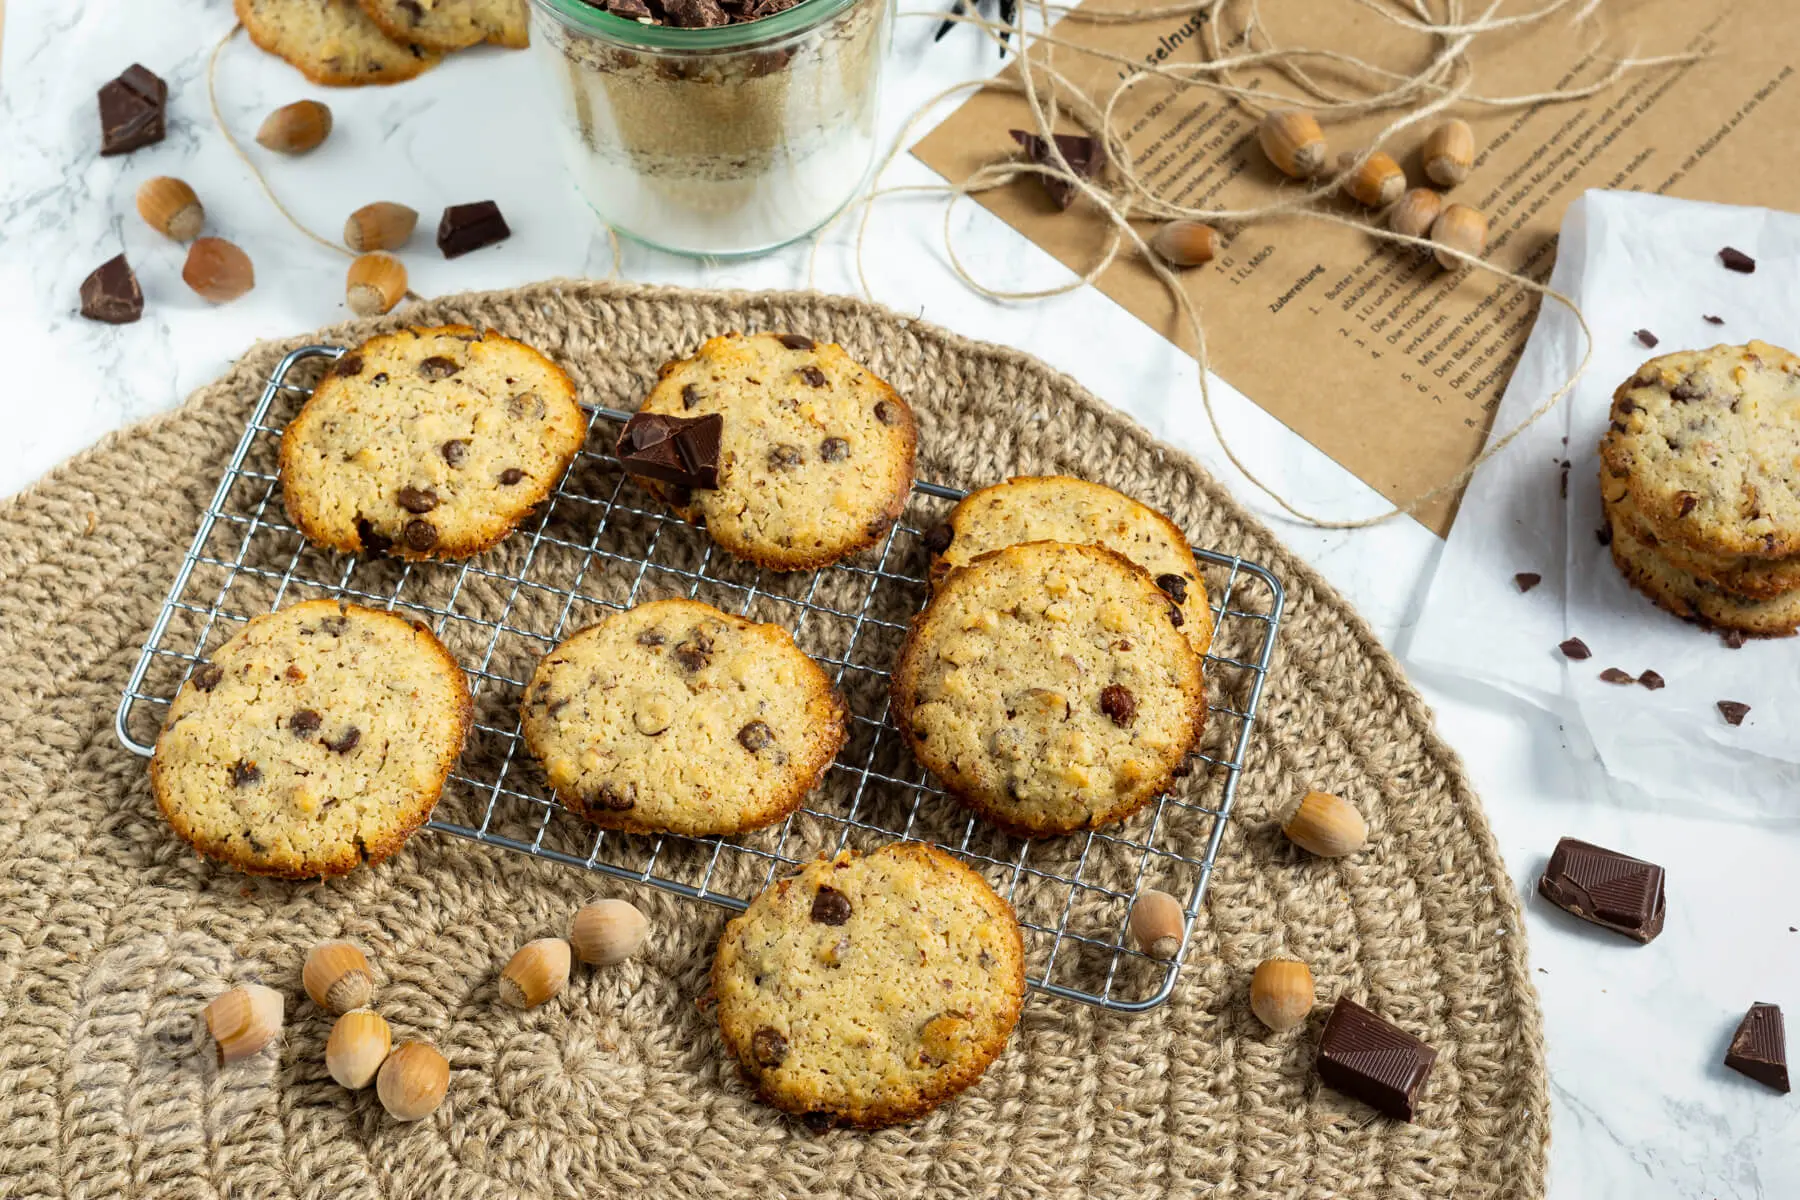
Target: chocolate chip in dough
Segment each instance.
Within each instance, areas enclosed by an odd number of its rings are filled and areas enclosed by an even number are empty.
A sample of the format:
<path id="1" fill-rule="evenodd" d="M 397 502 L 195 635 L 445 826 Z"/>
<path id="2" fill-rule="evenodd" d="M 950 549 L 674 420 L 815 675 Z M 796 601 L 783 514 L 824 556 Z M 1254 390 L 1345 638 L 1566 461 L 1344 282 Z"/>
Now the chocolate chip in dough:
<path id="1" fill-rule="evenodd" d="M 761 1026 L 752 1035 L 752 1055 L 758 1065 L 768 1068 L 778 1067 L 787 1057 L 789 1048 L 787 1040 L 774 1028 L 767 1026 Z"/>
<path id="2" fill-rule="evenodd" d="M 409 512 L 416 514 L 428 513 L 438 506 L 439 498 L 432 488 L 420 488 L 408 486 L 400 489 L 397 495 L 397 502 L 399 506 Z"/>
<path id="3" fill-rule="evenodd" d="M 808 365 L 801 368 L 798 373 L 803 380 L 810 386 L 814 388 L 823 388 L 827 386 L 827 379 L 823 372 L 813 365 Z"/>
<path id="4" fill-rule="evenodd" d="M 852 907 L 847 897 L 836 889 L 826 886 L 821 886 L 815 896 L 810 915 L 813 922 L 831 926 L 840 926 L 846 924 L 852 914 Z"/>
<path id="5" fill-rule="evenodd" d="M 194 686 L 203 692 L 211 692 L 221 682 L 223 675 L 223 668 L 216 664 L 208 663 L 198 668 L 193 675 Z"/>
<path id="6" fill-rule="evenodd" d="M 893 426 L 902 423 L 902 415 L 899 406 L 886 399 L 877 402 L 873 410 L 875 418 L 884 425 Z"/>
<path id="7" fill-rule="evenodd" d="M 365 364 L 363 357 L 360 353 L 351 352 L 344 355 L 337 360 L 332 373 L 341 377 L 352 377 L 358 375 L 363 371 Z"/>
<path id="8" fill-rule="evenodd" d="M 1689 492 L 1678 493 L 1679 499 L 1678 515 L 1684 517 L 1690 514 L 1697 506 L 1699 498 L 1697 494 Z"/>
<path id="9" fill-rule="evenodd" d="M 1157 575 L 1154 581 L 1159 588 L 1178 604 L 1186 603 L 1188 582 L 1183 576 L 1172 573 Z"/>
<path id="10" fill-rule="evenodd" d="M 636 784 L 627 784 L 623 792 L 609 784 L 603 784 L 594 798 L 598 806 L 606 810 L 618 812 L 627 811 L 635 807 Z"/>
<path id="11" fill-rule="evenodd" d="M 230 781 L 234 787 L 246 787 L 257 783 L 262 777 L 262 773 L 256 765 L 244 759 L 240 759 L 233 763 L 229 770 Z"/>
<path id="12" fill-rule="evenodd" d="M 695 672 L 705 667 L 710 660 L 712 645 L 711 639 L 701 631 L 695 629 L 688 639 L 678 644 L 673 651 L 673 657 L 684 670 Z"/>
<path id="13" fill-rule="evenodd" d="M 460 466 L 467 456 L 468 450 L 468 443 L 460 439 L 452 439 L 443 443 L 439 450 L 447 464 L 454 468 Z"/>
<path id="14" fill-rule="evenodd" d="M 659 630 L 650 629 L 641 632 L 636 639 L 639 645 L 650 647 L 658 647 L 664 645 L 666 641 L 665 635 Z"/>
<path id="15" fill-rule="evenodd" d="M 393 544 L 392 540 L 378 532 L 366 518 L 358 517 L 355 524 L 362 553 L 377 557 L 387 554 Z"/>
<path id="16" fill-rule="evenodd" d="M 1185 624 L 1185 618 L 1178 604 L 1171 601 L 1169 608 L 1169 616 L 1172 626 L 1179 628 Z"/>
<path id="17" fill-rule="evenodd" d="M 357 747 L 360 741 L 360 730 L 352 724 L 336 740 L 328 740 L 323 743 L 326 748 L 338 754 L 346 754 Z"/>
<path id="18" fill-rule="evenodd" d="M 1100 708 L 1117 726 L 1128 727 L 1133 723 L 1137 710 L 1135 697 L 1129 689 L 1121 685 L 1113 684 L 1103 688 L 1100 697 Z"/>
<path id="19" fill-rule="evenodd" d="M 817 348 L 812 340 L 800 335 L 789 333 L 776 334 L 777 340 L 785 347 L 792 350 L 809 351 Z"/>
<path id="20" fill-rule="evenodd" d="M 756 720 L 742 726 L 735 737 L 742 747 L 753 754 L 769 745 L 773 740 L 773 731 L 764 721 Z"/>
<path id="21" fill-rule="evenodd" d="M 803 464 L 803 456 L 801 450 L 796 446 L 784 443 L 774 446 L 768 453 L 768 466 L 771 471 L 791 470 Z"/>
<path id="22" fill-rule="evenodd" d="M 315 710 L 303 709 L 291 715 L 288 722 L 289 731 L 296 737 L 309 737 L 322 726 L 322 715 Z"/>
<path id="23" fill-rule="evenodd" d="M 428 551 L 438 543 L 438 531 L 432 523 L 423 519 L 417 518 L 407 522 L 403 530 L 403 536 L 407 546 L 412 550 L 420 552 Z"/>
<path id="24" fill-rule="evenodd" d="M 823 440 L 820 445 L 820 456 L 822 461 L 830 462 L 843 461 L 849 457 L 849 444 L 846 439 L 838 437 L 831 437 Z"/>
<path id="25" fill-rule="evenodd" d="M 698 389 L 692 383 L 683 386 L 681 395 L 684 409 L 691 409 L 697 406 L 702 398 Z"/>
<path id="26" fill-rule="evenodd" d="M 524 477 L 524 473 L 519 467 L 509 467 L 502 471 L 497 480 L 503 486 L 512 486 L 521 482 Z"/>
<path id="27" fill-rule="evenodd" d="M 420 376 L 429 381 L 441 380 L 455 375 L 461 369 L 454 361 L 446 357 L 433 355 L 424 359 L 418 364 L 417 371 Z"/>
<path id="28" fill-rule="evenodd" d="M 954 538 L 954 531 L 948 521 L 935 526 L 923 535 L 923 543 L 926 550 L 935 555 L 940 555 L 949 548 Z"/>

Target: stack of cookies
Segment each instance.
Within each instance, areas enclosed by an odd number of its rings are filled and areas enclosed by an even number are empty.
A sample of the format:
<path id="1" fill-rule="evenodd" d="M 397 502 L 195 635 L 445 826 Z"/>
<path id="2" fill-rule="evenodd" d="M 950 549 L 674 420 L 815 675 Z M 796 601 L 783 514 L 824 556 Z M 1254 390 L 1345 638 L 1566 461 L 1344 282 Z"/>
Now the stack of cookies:
<path id="1" fill-rule="evenodd" d="M 527 46 L 529 35 L 527 0 L 234 0 L 236 14 L 257 46 L 288 61 L 314 83 L 335 87 L 393 83 L 411 79 L 436 64 L 444 53 L 486 42 L 514 48 Z"/>
<path id="2" fill-rule="evenodd" d="M 1684 618 L 1737 635 L 1790 636 L 1800 627 L 1800 356 L 1754 340 L 1750 344 L 1668 354 L 1647 362 L 1615 392 L 1609 429 L 1600 444 L 1602 490 L 1614 561 L 1629 581 L 1661 607 Z"/>

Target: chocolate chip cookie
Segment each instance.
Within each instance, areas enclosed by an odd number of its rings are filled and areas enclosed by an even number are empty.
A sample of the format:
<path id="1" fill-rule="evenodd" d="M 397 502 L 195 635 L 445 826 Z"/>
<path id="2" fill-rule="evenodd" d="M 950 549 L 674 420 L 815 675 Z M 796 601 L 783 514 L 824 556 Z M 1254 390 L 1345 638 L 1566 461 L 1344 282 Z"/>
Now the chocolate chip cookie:
<path id="1" fill-rule="evenodd" d="M 281 476 L 285 509 L 308 539 L 336 550 L 417 560 L 467 557 L 494 546 L 549 494 L 585 439 L 586 423 L 569 376 L 537 350 L 491 331 L 483 334 L 465 325 L 401 330 L 374 338 L 341 357 L 281 438 Z"/>
<path id="2" fill-rule="evenodd" d="M 725 928 L 711 975 L 723 1041 L 762 1100 L 779 1109 L 818 1121 L 874 1127 L 916 1119 L 976 1082 L 1004 1047 L 1019 1017 L 1025 985 L 1021 932 L 1010 907 L 974 872 L 941 850 L 907 841 L 861 856 L 852 850 L 809 864 L 796 875 L 776 882 Z"/>
<path id="3" fill-rule="evenodd" d="M 1206 710 L 1200 657 L 1176 621 L 1181 611 L 1145 569 L 1113 551 L 1091 545 L 1032 542 L 988 552 L 945 575 L 927 608 L 915 619 L 893 675 L 894 719 L 916 756 L 954 795 L 1004 830 L 1023 836 L 1063 834 L 1123 820 L 1167 787 L 1202 730 Z"/>
<path id="4" fill-rule="evenodd" d="M 416 44 L 434 51 L 453 51 L 485 41 L 510 48 L 523 48 L 529 44 L 529 17 L 526 0 L 358 0 L 362 10 L 391 40 Z"/>
<path id="5" fill-rule="evenodd" d="M 1677 542 L 1663 542 L 1637 513 L 1627 492 L 1618 500 L 1604 505 L 1609 520 L 1615 527 L 1623 523 L 1640 542 L 1653 551 L 1677 572 L 1693 576 L 1697 582 L 1733 596 L 1751 600 L 1773 600 L 1800 589 L 1800 556 L 1768 559 L 1743 556 L 1714 555 L 1691 550 Z"/>
<path id="6" fill-rule="evenodd" d="M 1201 574 L 1185 535 L 1166 516 L 1108 487 L 1067 476 L 1019 477 L 972 492 L 957 505 L 943 525 L 926 533 L 925 542 L 933 554 L 929 573 L 934 582 L 978 556 L 1009 545 L 1044 540 L 1097 545 L 1113 550 L 1145 568 L 1182 613 L 1182 625 L 1197 653 L 1205 654 L 1212 640 L 1213 620 Z"/>
<path id="7" fill-rule="evenodd" d="M 1651 359 L 1615 392 L 1609 429 L 1600 442 L 1603 496 L 1610 504 L 1629 494 L 1634 511 L 1661 542 L 1706 555 L 1777 559 L 1800 555 L 1800 356 L 1755 340 L 1746 345 L 1680 352 Z"/>
<path id="8" fill-rule="evenodd" d="M 648 477 L 641 480 L 690 522 L 703 522 L 716 542 L 735 556 L 780 571 L 820 567 L 871 545 L 886 534 L 905 506 L 912 482 L 918 428 L 912 410 L 894 390 L 838 347 L 792 333 L 731 334 L 707 340 L 691 358 L 667 364 L 640 411 L 686 418 L 722 415 L 716 487 L 690 487 Z"/>
<path id="9" fill-rule="evenodd" d="M 561 802 L 604 828 L 695 835 L 737 833 L 771 824 L 795 810 L 847 739 L 847 712 L 824 673 L 779 626 L 754 623 L 695 601 L 671 598 L 642 604 L 570 636 L 539 662 L 524 696 L 523 734 Z"/>
<path id="10" fill-rule="evenodd" d="M 253 874 L 300 878 L 337 875 L 390 856 L 429 817 L 470 726 L 471 700 L 462 671 L 432 633 L 390 613 L 318 599 L 255 618 L 195 669 L 176 697 L 150 763 L 157 805 L 176 832 L 201 853 Z"/>
<path id="11" fill-rule="evenodd" d="M 235 13 L 256 46 L 287 61 L 314 83 L 329 86 L 349 86 L 392 83 L 410 79 L 437 64 L 441 55 L 420 45 L 390 38 L 366 15 L 355 0 L 234 0 Z"/>
<path id="12" fill-rule="evenodd" d="M 1752 599 L 1726 593 L 1676 568 L 1627 523 L 1615 520 L 1612 527 L 1611 550 L 1615 564 L 1635 588 L 1671 613 L 1709 627 L 1763 637 L 1791 637 L 1800 627 L 1800 591 L 1782 594 L 1769 599 Z"/>

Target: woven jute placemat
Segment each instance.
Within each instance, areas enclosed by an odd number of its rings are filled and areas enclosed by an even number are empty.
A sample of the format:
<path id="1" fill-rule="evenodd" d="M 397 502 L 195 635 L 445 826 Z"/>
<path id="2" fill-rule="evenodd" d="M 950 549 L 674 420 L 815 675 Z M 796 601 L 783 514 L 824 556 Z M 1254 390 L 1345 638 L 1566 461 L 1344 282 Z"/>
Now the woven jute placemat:
<path id="1" fill-rule="evenodd" d="M 121 688 L 260 386 L 286 350 L 313 340 L 345 342 L 398 322 L 391 318 L 256 347 L 177 411 L 106 439 L 0 509 L 0 1195 L 11 1197 L 829 1196 L 898 1196 L 1539 1197 L 1549 1118 L 1541 1032 L 1515 893 L 1466 776 L 1398 667 L 1351 608 L 1198 467 L 1042 364 L 854 301 L 808 294 L 725 294 L 568 282 L 433 302 L 405 313 L 407 322 L 467 321 L 531 341 L 571 369 L 587 401 L 634 408 L 662 362 L 727 329 L 790 329 L 840 342 L 897 386 L 921 414 L 921 477 L 967 487 L 1019 473 L 1069 472 L 1119 487 L 1170 513 L 1198 543 L 1266 563 L 1285 581 L 1290 604 L 1233 820 L 1172 1001 L 1136 1017 L 1034 996 L 1008 1049 L 974 1090 L 910 1128 L 816 1135 L 754 1103 L 725 1059 L 711 1018 L 697 1007 L 724 911 L 437 834 L 419 834 L 395 860 L 324 885 L 250 880 L 199 861 L 158 819 L 142 760 L 120 748 L 111 725 Z M 395 1035 L 435 1040 L 454 1069 L 448 1103 L 416 1126 L 388 1121 L 371 1094 L 339 1090 L 321 1066 L 328 1021 L 303 999 L 297 979 L 306 949 L 339 936 L 369 949 Z M 1398 1124 L 1319 1086 L 1311 1065 L 1325 1008 L 1339 993 L 1358 998 L 1433 1044 L 1440 1054 L 1415 1125 Z M 561 999 L 525 1014 L 495 1004 L 494 975 L 517 944 L 562 929 L 576 906 L 600 893 L 625 894 L 649 914 L 655 933 L 646 954 L 616 970 L 579 972 Z M 255 979 L 292 997 L 281 1049 L 223 1069 L 194 1018 L 228 984 Z M 1284 842 L 1272 814 L 1313 786 L 1351 797 L 1369 820 L 1371 848 L 1348 861 L 1311 860 Z M 1271 1036 L 1247 1011 L 1247 980 L 1257 961 L 1281 951 L 1310 962 L 1322 1000 L 1308 1027 Z"/>

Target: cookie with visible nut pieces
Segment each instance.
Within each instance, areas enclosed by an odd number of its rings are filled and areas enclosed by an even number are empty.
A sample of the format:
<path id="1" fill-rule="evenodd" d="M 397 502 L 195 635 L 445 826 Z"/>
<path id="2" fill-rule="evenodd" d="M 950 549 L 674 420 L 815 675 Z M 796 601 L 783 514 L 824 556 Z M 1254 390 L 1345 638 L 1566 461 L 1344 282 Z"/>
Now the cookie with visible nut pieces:
<path id="1" fill-rule="evenodd" d="M 1663 542 L 1639 515 L 1628 492 L 1618 500 L 1604 503 L 1607 518 L 1615 525 L 1624 523 L 1636 539 L 1652 549 L 1674 570 L 1694 577 L 1695 581 L 1736 597 L 1756 601 L 1775 600 L 1800 589 L 1800 556 L 1784 558 L 1764 558 L 1714 555 L 1692 550 L 1678 542 Z"/>
<path id="2" fill-rule="evenodd" d="M 1726 593 L 1673 566 L 1657 549 L 1644 541 L 1641 531 L 1615 517 L 1612 522 L 1611 551 L 1616 566 L 1634 587 L 1664 609 L 1680 617 L 1708 627 L 1762 637 L 1787 637 L 1800 630 L 1800 592 L 1791 592 L 1769 599 L 1755 600 Z"/>
<path id="3" fill-rule="evenodd" d="M 604 828 L 695 835 L 736 833 L 769 825 L 795 810 L 824 773 L 847 737 L 847 714 L 826 675 L 779 626 L 754 623 L 696 601 L 673 599 L 647 602 L 574 634 L 541 659 L 525 692 L 522 734 L 562 803 Z"/>
<path id="4" fill-rule="evenodd" d="M 393 83 L 413 78 L 438 63 L 440 55 L 424 46 L 391 39 L 358 7 L 357 0 L 234 0 L 235 13 L 256 46 L 287 61 L 314 83 L 327 86 L 351 86 Z"/>
<path id="5" fill-rule="evenodd" d="M 337 875 L 390 856 L 431 813 L 470 726 L 472 706 L 464 674 L 431 632 L 390 613 L 317 599 L 255 618 L 195 670 L 176 696 L 149 768 L 157 803 L 176 833 L 201 853 L 249 873 L 294 878 Z"/>
<path id="6" fill-rule="evenodd" d="M 1180 612 L 1143 567 L 1103 547 L 1036 541 L 989 552 L 946 575 L 926 609 L 915 618 L 893 674 L 893 718 L 916 756 L 958 798 L 1006 831 L 1023 836 L 1063 834 L 1123 820 L 1169 786 L 1201 733 L 1206 711 L 1201 658 L 1174 619 Z"/>
<path id="7" fill-rule="evenodd" d="M 1021 932 L 1012 910 L 978 874 L 937 848 L 906 841 L 864 856 L 849 850 L 814 862 L 765 890 L 721 936 L 711 977 L 723 1041 L 762 1100 L 779 1109 L 817 1121 L 875 1127 L 916 1119 L 976 1082 L 1003 1049 L 1019 1017 L 1025 985 Z"/>
<path id="8" fill-rule="evenodd" d="M 523 48 L 529 45 L 529 16 L 526 0 L 357 0 L 363 12 L 393 41 L 416 44 L 434 51 L 450 51 L 463 48 L 485 41 L 510 48 Z"/>
<path id="9" fill-rule="evenodd" d="M 929 573 L 934 582 L 980 555 L 1007 546 L 1038 540 L 1098 545 L 1118 553 L 1145 568 L 1181 611 L 1183 627 L 1196 651 L 1204 656 L 1212 639 L 1213 621 L 1201 572 L 1185 536 L 1168 517 L 1108 487 L 1067 476 L 1017 477 L 970 493 L 955 508 L 941 527 L 927 532 L 926 542 L 933 555 Z"/>
<path id="10" fill-rule="evenodd" d="M 641 411 L 693 418 L 715 413 L 723 415 L 718 488 L 684 490 L 656 481 L 642 481 L 690 522 L 703 522 L 717 544 L 739 558 L 780 571 L 820 567 L 878 542 L 905 508 L 912 484 L 918 425 L 911 409 L 892 388 L 838 347 L 794 334 L 754 334 L 729 334 L 706 341 L 692 357 L 665 365 Z"/>
<path id="11" fill-rule="evenodd" d="M 509 338 L 461 325 L 403 330 L 373 338 L 341 357 L 282 435 L 281 478 L 286 511 L 308 539 L 337 550 L 418 560 L 467 557 L 493 547 L 550 493 L 585 439 L 587 422 L 568 376 L 539 351 Z"/>
<path id="12" fill-rule="evenodd" d="M 1754 340 L 1746 345 L 1678 352 L 1649 360 L 1614 393 L 1609 429 L 1600 442 L 1602 498 L 1614 504 L 1627 495 L 1642 524 L 1660 540 L 1703 555 L 1779 560 L 1800 554 L 1800 355 Z"/>

